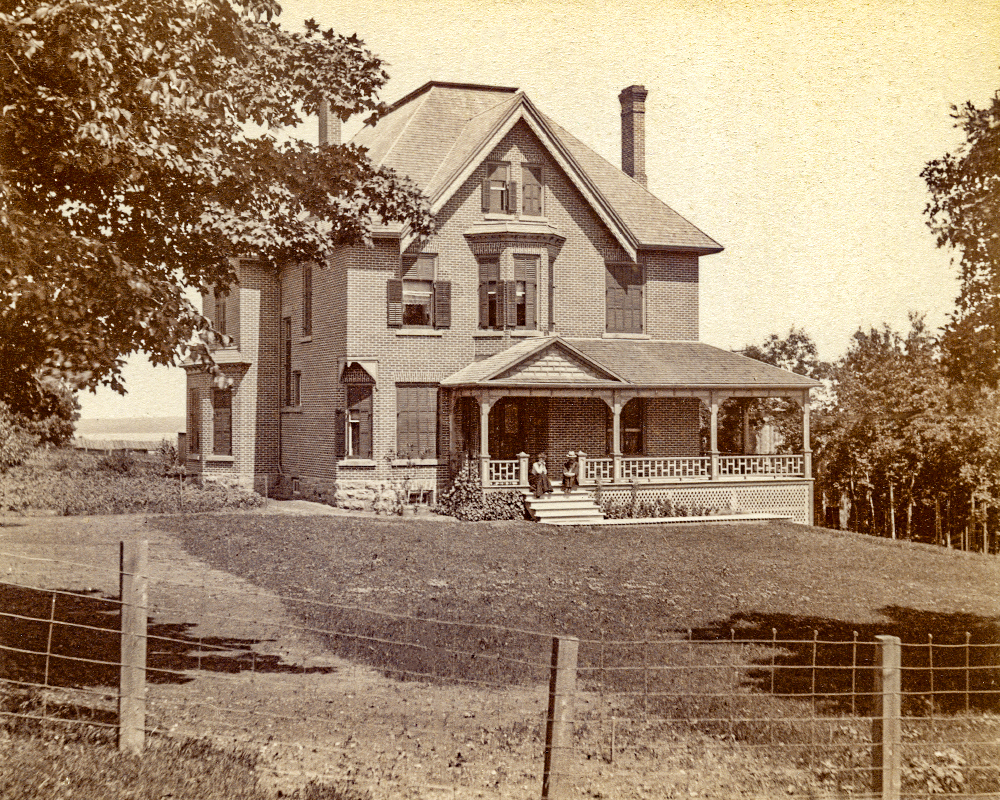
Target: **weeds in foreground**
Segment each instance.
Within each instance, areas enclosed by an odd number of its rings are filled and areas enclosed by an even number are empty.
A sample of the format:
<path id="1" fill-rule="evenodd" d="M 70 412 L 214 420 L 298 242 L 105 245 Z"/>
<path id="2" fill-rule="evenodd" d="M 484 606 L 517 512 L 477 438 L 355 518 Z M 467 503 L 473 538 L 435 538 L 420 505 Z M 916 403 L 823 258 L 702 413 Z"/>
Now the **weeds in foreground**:
<path id="1" fill-rule="evenodd" d="M 118 752 L 114 730 L 36 715 L 46 706 L 36 691 L 16 691 L 0 683 L 0 796 L 8 800 L 105 800 L 110 797 L 127 797 L 133 800 L 161 800 L 168 797 L 208 800 L 273 800 L 273 795 L 262 787 L 257 776 L 257 755 L 246 750 L 223 748 L 202 739 L 178 739 L 156 736 L 148 737 L 145 751 L 140 757 Z M 292 800 L 368 800 L 369 795 L 350 782 L 331 784 L 313 781 L 288 796 Z"/>
<path id="2" fill-rule="evenodd" d="M 256 508 L 264 504 L 264 498 L 246 490 L 207 483 L 200 486 L 164 475 L 163 460 L 141 458 L 127 452 L 117 452 L 98 457 L 69 450 L 37 451 L 24 463 L 0 475 L 0 512 L 52 511 L 63 516 L 99 514 L 196 512 Z"/>

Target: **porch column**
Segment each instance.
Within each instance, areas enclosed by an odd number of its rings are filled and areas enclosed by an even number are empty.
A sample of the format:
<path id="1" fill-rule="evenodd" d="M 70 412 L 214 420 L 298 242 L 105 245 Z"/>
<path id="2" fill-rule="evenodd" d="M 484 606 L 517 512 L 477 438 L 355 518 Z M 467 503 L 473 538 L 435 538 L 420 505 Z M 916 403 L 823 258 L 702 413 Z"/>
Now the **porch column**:
<path id="1" fill-rule="evenodd" d="M 802 429 L 804 465 L 804 477 L 808 479 L 812 478 L 812 457 L 810 437 L 810 400 L 809 391 L 803 392 L 802 403 Z"/>
<path id="2" fill-rule="evenodd" d="M 489 465 L 490 456 L 488 448 L 489 426 L 489 417 L 490 409 L 497 399 L 487 396 L 477 396 L 480 419 L 480 473 L 481 483 L 484 488 L 490 486 Z"/>
<path id="3" fill-rule="evenodd" d="M 448 469 L 450 475 L 454 475 L 455 471 L 456 415 L 456 410 L 455 406 L 459 399 L 453 391 L 448 398 Z"/>
<path id="4" fill-rule="evenodd" d="M 751 401 L 747 400 L 743 400 L 741 404 L 742 438 L 742 449 L 743 455 L 749 455 L 754 448 L 751 447 L 751 434 L 750 415 Z"/>
<path id="5" fill-rule="evenodd" d="M 613 415 L 612 438 L 612 459 L 613 463 L 612 478 L 612 482 L 617 484 L 622 482 L 622 463 L 621 440 L 621 413 L 624 403 L 619 398 L 615 397 L 611 405 Z"/>
<path id="6" fill-rule="evenodd" d="M 718 425 L 718 413 L 720 404 L 715 395 L 711 394 L 710 402 L 710 480 L 717 480 L 719 475 Z"/>

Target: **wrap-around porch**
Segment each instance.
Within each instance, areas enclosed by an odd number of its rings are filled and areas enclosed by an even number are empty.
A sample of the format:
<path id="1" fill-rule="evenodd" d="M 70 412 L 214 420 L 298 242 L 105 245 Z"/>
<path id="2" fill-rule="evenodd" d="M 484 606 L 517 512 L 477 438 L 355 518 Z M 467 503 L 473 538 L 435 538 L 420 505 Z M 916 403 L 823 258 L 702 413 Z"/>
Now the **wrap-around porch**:
<path id="1" fill-rule="evenodd" d="M 696 342 L 568 340 L 555 336 L 519 344 L 461 370 L 441 383 L 449 396 L 449 452 L 453 466 L 467 460 L 476 466 L 485 490 L 528 489 L 531 466 L 541 452 L 546 452 L 550 479 L 558 487 L 568 449 L 579 454 L 579 485 L 615 498 L 638 494 L 652 500 L 665 498 L 689 506 L 759 510 L 779 508 L 798 521 L 810 522 L 812 514 L 812 471 L 809 424 L 809 391 L 816 381 Z M 782 398 L 795 402 L 801 410 L 802 445 L 798 453 L 758 453 L 750 416 L 751 400 Z M 720 411 L 726 402 L 730 413 L 729 446 L 726 453 L 720 447 Z M 732 417 L 738 415 L 740 429 L 733 443 Z"/>

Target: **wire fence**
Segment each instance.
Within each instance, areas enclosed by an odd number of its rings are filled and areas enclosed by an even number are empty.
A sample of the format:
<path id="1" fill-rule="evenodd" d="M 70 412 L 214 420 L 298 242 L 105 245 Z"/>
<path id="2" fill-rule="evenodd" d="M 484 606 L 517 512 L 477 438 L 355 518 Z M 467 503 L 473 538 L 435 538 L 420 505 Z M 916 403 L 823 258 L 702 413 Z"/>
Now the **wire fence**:
<path id="1" fill-rule="evenodd" d="M 241 579 L 208 569 L 181 573 L 155 548 L 149 559 L 104 547 L 93 552 L 95 563 L 0 552 L 8 570 L 0 588 L 0 714 L 4 726 L 91 726 L 120 732 L 122 747 L 141 750 L 143 739 L 160 736 L 195 737 L 251 749 L 259 756 L 259 770 L 274 789 L 290 791 L 313 779 L 355 781 L 375 797 L 770 797 L 1000 798 L 1000 645 L 962 633 L 957 641 L 860 640 L 778 639 L 707 638 L 693 630 L 665 639 L 607 640 L 554 635 L 550 632 L 425 617 L 297 596 L 268 593 Z"/>

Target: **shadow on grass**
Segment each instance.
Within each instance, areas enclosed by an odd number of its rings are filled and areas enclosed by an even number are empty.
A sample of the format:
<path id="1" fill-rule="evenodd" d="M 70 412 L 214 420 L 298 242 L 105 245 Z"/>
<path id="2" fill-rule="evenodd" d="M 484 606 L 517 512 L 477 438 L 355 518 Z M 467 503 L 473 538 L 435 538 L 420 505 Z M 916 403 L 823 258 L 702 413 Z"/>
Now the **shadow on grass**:
<path id="1" fill-rule="evenodd" d="M 711 626 L 695 629 L 691 634 L 693 641 L 748 640 L 764 645 L 776 639 L 777 645 L 751 658 L 753 666 L 745 680 L 760 691 L 789 696 L 816 696 L 817 703 L 832 711 L 871 714 L 877 635 L 891 635 L 901 639 L 903 714 L 950 713 L 966 711 L 1000 711 L 1000 620 L 966 613 L 941 613 L 889 605 L 879 610 L 888 621 L 875 624 L 855 624 L 832 619 L 784 614 L 740 613 Z"/>
<path id="2" fill-rule="evenodd" d="M 0 676 L 0 680 L 62 688 L 113 687 L 118 686 L 120 671 L 120 605 L 117 599 L 77 592 L 66 594 L 0 584 Z M 279 656 L 258 654 L 251 649 L 262 640 L 224 637 L 197 637 L 191 633 L 196 623 L 158 623 L 151 616 L 148 627 L 146 682 L 160 684 L 189 682 L 194 670 L 233 674 L 246 671 L 270 673 L 330 673 L 332 667 L 307 667 L 283 661 Z"/>

